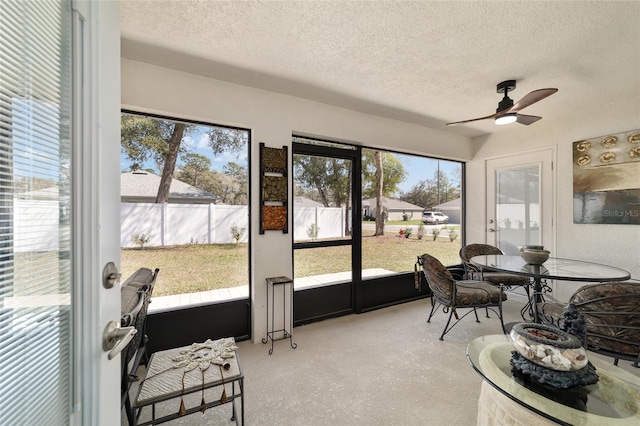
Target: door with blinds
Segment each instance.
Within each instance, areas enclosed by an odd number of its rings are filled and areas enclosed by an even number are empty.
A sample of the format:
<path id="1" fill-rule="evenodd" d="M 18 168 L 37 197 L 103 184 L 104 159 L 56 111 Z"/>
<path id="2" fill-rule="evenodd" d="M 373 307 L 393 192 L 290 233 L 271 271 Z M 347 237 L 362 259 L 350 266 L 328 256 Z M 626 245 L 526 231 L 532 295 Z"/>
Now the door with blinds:
<path id="1" fill-rule="evenodd" d="M 118 4 L 104 8 L 85 2 L 78 11 L 70 0 L 31 1 L 2 1 L 0 6 L 0 425 L 93 424 L 119 423 L 119 358 L 109 362 L 101 346 L 102 332 L 107 319 L 119 319 L 119 290 L 101 289 L 102 266 L 107 257 L 119 264 L 117 230 L 109 229 L 113 222 L 105 210 L 107 205 L 118 207 L 118 177 L 119 95 L 112 95 L 103 103 L 96 65 L 111 48 L 95 48 L 107 33 L 90 28 L 99 14 L 106 24 L 115 17 L 117 35 Z M 114 63 L 102 70 L 119 75 L 119 55 L 118 51 Z M 103 190 L 110 179 L 116 195 Z M 103 129 L 96 124 L 113 126 L 118 132 Z M 114 162 L 115 167 L 101 165 L 98 160 Z M 112 148 L 103 142 L 115 138 Z M 108 36 L 117 43 L 119 36 Z"/>

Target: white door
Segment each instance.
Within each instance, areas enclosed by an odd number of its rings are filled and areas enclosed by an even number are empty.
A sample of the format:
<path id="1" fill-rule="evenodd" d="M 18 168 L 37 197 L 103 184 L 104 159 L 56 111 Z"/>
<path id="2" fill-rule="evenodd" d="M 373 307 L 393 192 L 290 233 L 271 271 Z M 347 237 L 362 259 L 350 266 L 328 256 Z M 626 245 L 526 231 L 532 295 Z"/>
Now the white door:
<path id="1" fill-rule="evenodd" d="M 542 245 L 553 252 L 554 244 L 554 205 L 555 201 L 553 167 L 554 152 L 551 148 L 538 151 L 487 160 L 486 165 L 487 198 L 486 202 L 487 208 L 486 239 L 487 243 L 498 247 L 507 254 L 518 254 L 518 248 L 524 245 Z"/>
<path id="2" fill-rule="evenodd" d="M 117 2 L 72 2 L 68 0 L 51 0 L 35 2 L 0 2 L 0 376 L 0 424 L 120 424 L 120 357 L 108 361 L 102 346 L 102 331 L 108 320 L 119 320 L 119 286 L 109 289 L 102 287 L 102 268 L 107 261 L 119 262 L 119 11 Z"/>

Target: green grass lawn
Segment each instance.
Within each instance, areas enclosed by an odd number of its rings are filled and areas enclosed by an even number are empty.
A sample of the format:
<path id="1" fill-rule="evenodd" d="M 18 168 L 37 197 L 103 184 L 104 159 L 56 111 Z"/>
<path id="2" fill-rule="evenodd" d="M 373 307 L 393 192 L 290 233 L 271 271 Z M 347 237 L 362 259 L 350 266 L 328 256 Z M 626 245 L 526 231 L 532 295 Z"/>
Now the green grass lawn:
<path id="1" fill-rule="evenodd" d="M 249 280 L 248 247 L 246 243 L 234 244 L 193 245 L 123 249 L 121 253 L 123 280 L 140 267 L 160 268 L 159 278 L 154 291 L 154 296 L 160 296 L 195 292 L 246 285 Z M 418 255 L 428 253 L 438 258 L 446 265 L 459 263 L 460 239 L 450 242 L 448 238 L 441 237 L 434 242 L 429 234 L 419 241 L 413 234 L 409 239 L 401 238 L 394 232 L 381 237 L 367 236 L 363 237 L 363 269 L 381 268 L 397 272 L 405 272 L 412 271 Z M 303 277 L 351 270 L 351 246 L 340 246 L 310 249 L 295 250 L 295 277 Z"/>

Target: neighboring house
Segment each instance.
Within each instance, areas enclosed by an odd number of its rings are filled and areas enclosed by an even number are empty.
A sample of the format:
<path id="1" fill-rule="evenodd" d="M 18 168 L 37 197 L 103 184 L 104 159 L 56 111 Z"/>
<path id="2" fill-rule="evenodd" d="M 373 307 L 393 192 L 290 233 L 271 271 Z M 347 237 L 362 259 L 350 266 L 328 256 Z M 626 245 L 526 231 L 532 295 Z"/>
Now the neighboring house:
<path id="1" fill-rule="evenodd" d="M 14 198 L 22 200 L 52 200 L 57 201 L 60 199 L 59 194 L 59 189 L 56 185 L 51 187 L 44 188 L 37 190 L 29 191 L 15 194 Z"/>
<path id="2" fill-rule="evenodd" d="M 121 173 L 121 202 L 140 203 L 154 203 L 156 198 L 161 179 L 161 177 L 145 171 L 136 171 Z M 204 204 L 215 203 L 220 197 L 173 178 L 170 189 L 168 203 L 197 204 Z"/>
<path id="3" fill-rule="evenodd" d="M 305 197 L 299 196 L 295 196 L 294 199 L 294 208 L 309 207 L 324 207 L 324 205 L 323 204 L 307 198 Z"/>
<path id="4" fill-rule="evenodd" d="M 410 219 L 420 219 L 424 208 L 398 199 L 382 197 L 382 201 L 383 209 L 386 214 L 386 220 L 403 220 L 403 215 L 408 214 Z M 376 216 L 376 198 L 371 198 L 369 199 L 363 199 L 362 204 L 363 216 Z"/>
<path id="5" fill-rule="evenodd" d="M 461 202 L 461 198 L 457 198 L 435 206 L 433 210 L 441 212 L 449 217 L 449 223 L 461 224 L 461 209 L 462 205 Z"/>

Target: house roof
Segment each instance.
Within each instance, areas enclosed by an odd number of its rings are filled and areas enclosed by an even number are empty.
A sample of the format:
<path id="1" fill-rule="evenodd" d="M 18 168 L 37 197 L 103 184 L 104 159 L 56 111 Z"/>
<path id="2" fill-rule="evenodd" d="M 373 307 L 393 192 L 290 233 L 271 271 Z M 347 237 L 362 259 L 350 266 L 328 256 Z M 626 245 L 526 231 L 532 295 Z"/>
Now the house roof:
<path id="1" fill-rule="evenodd" d="M 446 122 L 475 118 L 492 114 L 503 95 L 496 93 L 496 85 L 504 80 L 517 79 L 516 89 L 508 95 L 516 102 L 529 92 L 542 88 L 559 88 L 558 93 L 525 109 L 523 113 L 564 124 L 564 119 L 640 94 L 640 1 L 532 1 L 528 2 L 496 1 L 331 2 L 327 1 L 270 2 L 256 1 L 228 2 L 170 0 L 159 2 L 120 0 L 122 57 L 237 84 L 308 99 L 369 114 L 413 123 L 448 133 L 470 137 L 505 131 L 521 125 L 496 126 L 491 119 L 446 127 Z M 210 40 L 216 40 L 216 49 L 211 48 Z M 189 22 L 188 29 L 179 23 Z"/>
<path id="2" fill-rule="evenodd" d="M 406 210 L 416 211 L 417 210 L 421 211 L 425 209 L 424 208 L 401 200 L 392 198 L 382 197 L 383 208 L 387 210 L 393 210 L 397 211 Z M 363 199 L 362 204 L 363 207 L 368 206 L 371 208 L 376 206 L 376 198 L 371 198 L 369 199 Z"/>
<path id="3" fill-rule="evenodd" d="M 122 173 L 121 178 L 121 198 L 125 200 L 140 199 L 155 200 L 156 198 L 161 179 L 161 177 L 145 171 L 130 172 Z M 170 189 L 169 202 L 184 201 L 214 202 L 218 197 L 215 195 L 174 178 L 173 177 Z"/>
<path id="4" fill-rule="evenodd" d="M 299 196 L 295 196 L 294 199 L 295 207 L 321 207 L 325 206 L 323 204 L 307 198 L 305 197 Z"/>
<path id="5" fill-rule="evenodd" d="M 59 186 L 53 186 L 51 187 L 44 188 L 37 190 L 29 191 L 21 193 L 16 193 L 14 197 L 18 199 L 33 200 L 59 200 Z"/>
<path id="6" fill-rule="evenodd" d="M 461 199 L 460 197 L 455 199 L 447 201 L 447 202 L 439 204 L 434 207 L 435 210 L 460 210 L 461 208 Z"/>

